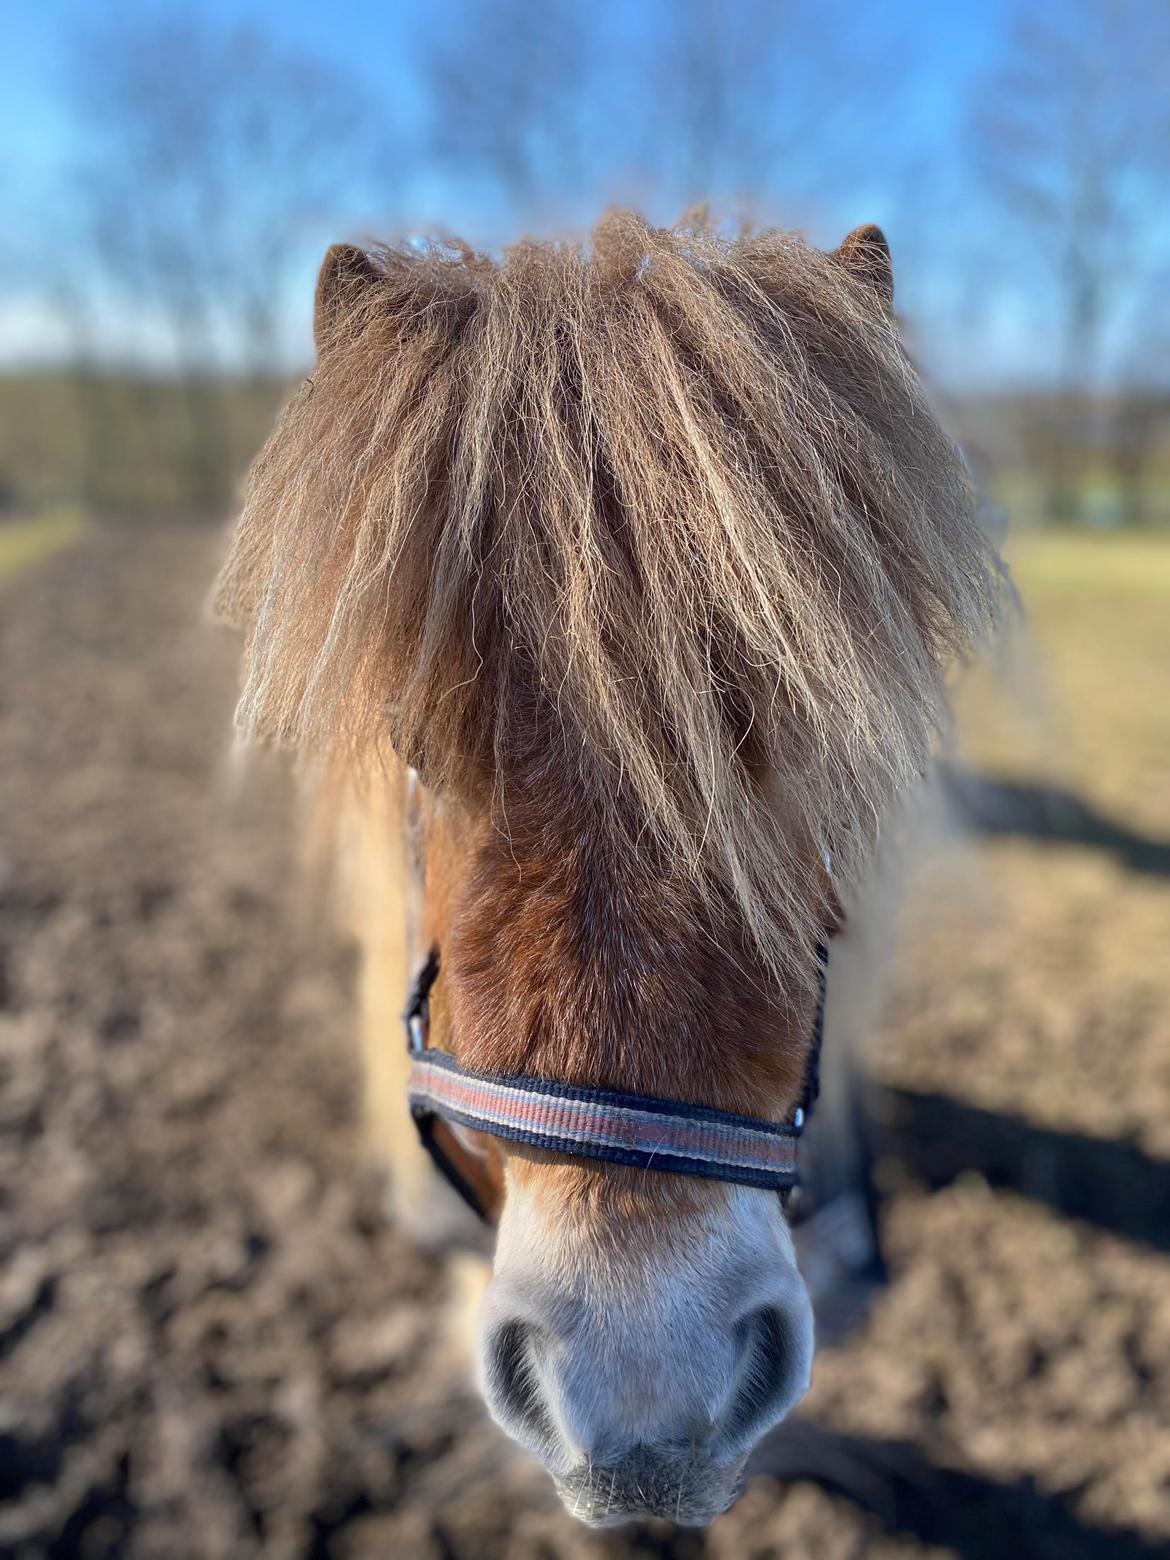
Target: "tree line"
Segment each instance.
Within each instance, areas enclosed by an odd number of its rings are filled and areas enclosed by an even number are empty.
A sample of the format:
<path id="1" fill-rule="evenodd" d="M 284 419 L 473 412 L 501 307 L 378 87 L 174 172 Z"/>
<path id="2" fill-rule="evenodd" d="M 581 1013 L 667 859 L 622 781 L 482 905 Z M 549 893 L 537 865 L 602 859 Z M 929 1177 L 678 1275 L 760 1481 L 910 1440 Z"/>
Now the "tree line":
<path id="1" fill-rule="evenodd" d="M 306 359 L 312 260 L 334 237 L 406 234 L 422 218 L 471 219 L 475 239 L 491 247 L 519 228 L 579 226 L 611 199 L 630 199 L 665 220 L 696 201 L 813 228 L 878 217 L 911 275 L 954 278 L 940 297 L 911 296 L 913 334 L 923 342 L 958 317 L 971 334 L 1017 331 L 1044 346 L 1034 381 L 957 397 L 954 416 L 992 472 L 1026 471 L 1037 510 L 1064 521 L 1078 516 L 1156 518 L 1170 489 L 1170 345 L 1163 296 L 1170 255 L 1170 104 L 1159 73 L 1170 52 L 1170 10 L 1159 0 L 1021 0 L 1009 16 L 992 61 L 967 81 L 965 99 L 936 138 L 923 132 L 921 40 L 838 0 L 675 0 L 635 13 L 611 0 L 588 10 L 569 0 L 446 0 L 389 61 L 373 61 L 365 78 L 251 27 L 222 26 L 205 13 L 175 11 L 131 22 L 100 14 L 73 43 L 64 87 L 79 152 L 53 213 L 30 213 L 20 275 L 35 275 L 68 343 L 56 367 L 0 384 L 0 508 L 52 493 L 108 513 L 224 514 L 245 461 Z"/>

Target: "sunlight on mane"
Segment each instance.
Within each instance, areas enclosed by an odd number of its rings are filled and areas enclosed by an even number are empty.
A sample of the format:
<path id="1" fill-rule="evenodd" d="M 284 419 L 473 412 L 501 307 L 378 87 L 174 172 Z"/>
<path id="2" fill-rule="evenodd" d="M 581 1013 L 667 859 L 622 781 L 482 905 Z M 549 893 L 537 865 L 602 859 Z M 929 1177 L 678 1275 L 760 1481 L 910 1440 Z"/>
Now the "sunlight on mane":
<path id="1" fill-rule="evenodd" d="M 694 885 L 709 905 L 739 915 L 758 956 L 788 980 L 812 978 L 812 877 L 826 846 L 844 887 L 858 878 L 889 804 L 925 769 L 942 706 L 942 670 L 995 620 L 1001 578 L 957 452 L 929 412 L 880 287 L 846 260 L 774 230 L 727 238 L 703 224 L 651 230 L 635 214 L 614 213 L 586 246 L 522 241 L 498 265 L 457 245 L 342 255 L 318 302 L 319 361 L 257 461 L 216 604 L 247 631 L 246 678 L 237 718 L 245 732 L 358 764 L 393 747 L 438 792 L 507 809 L 508 786 L 538 784 L 591 798 L 622 848 L 646 848 Z"/>

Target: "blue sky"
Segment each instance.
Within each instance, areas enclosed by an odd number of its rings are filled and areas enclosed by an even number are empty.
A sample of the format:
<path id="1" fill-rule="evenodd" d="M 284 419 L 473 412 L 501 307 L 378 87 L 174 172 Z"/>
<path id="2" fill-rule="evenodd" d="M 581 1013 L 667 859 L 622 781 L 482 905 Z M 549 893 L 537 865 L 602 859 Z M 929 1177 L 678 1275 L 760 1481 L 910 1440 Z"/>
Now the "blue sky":
<path id="1" fill-rule="evenodd" d="M 947 262 L 956 230 L 986 231 L 986 211 L 960 159 L 964 116 L 974 81 L 991 66 L 1002 38 L 1006 0 L 987 0 L 979 6 L 949 7 L 912 0 L 889 0 L 865 22 L 878 45 L 909 54 L 908 83 L 898 102 L 898 125 L 881 129 L 895 134 L 905 162 L 893 176 L 880 166 L 801 212 L 818 242 L 833 242 L 847 226 L 872 218 L 886 226 L 899 268 L 899 301 L 927 337 L 923 353 L 946 382 L 1025 375 L 1036 351 L 1027 307 L 1008 292 L 993 301 L 972 297 L 970 283 Z M 0 363 L 55 355 L 67 344 L 35 263 L 38 227 L 52 217 L 68 231 L 68 171 L 83 152 L 70 106 L 71 71 L 77 69 L 77 40 L 94 19 L 95 9 L 76 0 L 17 1 L 6 18 L 6 48 L 0 56 L 0 177 L 6 185 L 22 236 L 0 256 Z M 324 6 L 304 0 L 201 0 L 201 14 L 256 25 L 292 48 L 347 69 L 405 127 L 407 145 L 411 126 L 425 110 L 416 62 L 420 40 L 450 25 L 441 1 Z M 394 199 L 421 221 L 436 219 L 480 237 L 506 229 L 508 219 L 479 180 L 436 168 L 417 155 L 399 172 Z M 306 343 L 312 261 L 306 254 L 303 281 L 287 322 L 294 357 Z M 623 8 L 623 26 L 669 29 L 672 7 L 664 0 Z M 111 0 L 120 17 L 147 21 L 174 8 L 147 0 Z M 883 86 L 875 80 L 875 113 L 883 112 Z M 598 134 L 621 136 L 621 126 L 598 126 Z M 915 167 L 930 164 L 930 178 L 917 182 Z M 737 6 L 730 0 L 725 11 L 733 26 Z M 111 303 L 111 330 L 117 331 L 116 307 Z"/>

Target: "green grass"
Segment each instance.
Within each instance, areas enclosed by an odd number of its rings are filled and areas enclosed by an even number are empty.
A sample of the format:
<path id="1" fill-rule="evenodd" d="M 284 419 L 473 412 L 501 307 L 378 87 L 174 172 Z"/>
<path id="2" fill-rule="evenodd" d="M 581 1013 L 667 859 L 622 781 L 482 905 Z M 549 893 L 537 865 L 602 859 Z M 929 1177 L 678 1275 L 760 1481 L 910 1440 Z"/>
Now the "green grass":
<path id="1" fill-rule="evenodd" d="M 0 522 L 0 584 L 7 584 L 20 572 L 79 539 L 85 528 L 85 521 L 78 511 L 68 508 L 60 508 L 31 519 Z"/>

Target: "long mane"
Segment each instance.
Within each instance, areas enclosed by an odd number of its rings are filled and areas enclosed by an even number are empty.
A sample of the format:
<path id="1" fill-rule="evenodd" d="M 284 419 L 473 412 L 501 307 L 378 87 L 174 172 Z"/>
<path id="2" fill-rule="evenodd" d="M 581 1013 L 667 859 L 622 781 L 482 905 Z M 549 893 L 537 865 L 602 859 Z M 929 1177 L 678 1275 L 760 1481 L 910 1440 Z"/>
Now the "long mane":
<path id="1" fill-rule="evenodd" d="M 601 813 L 617 849 L 647 850 L 723 915 L 734 913 L 764 963 L 790 980 L 809 970 L 819 849 L 828 848 L 845 886 L 859 875 L 889 804 L 924 771 L 943 706 L 943 669 L 995 619 L 1001 571 L 978 523 L 961 459 L 929 411 L 889 310 L 861 276 L 793 235 L 769 230 L 728 239 L 704 224 L 657 230 L 628 213 L 609 216 L 587 245 L 523 241 L 498 264 L 456 246 L 375 250 L 366 284 L 347 293 L 345 315 L 252 469 L 242 518 L 217 591 L 218 610 L 248 633 L 239 723 L 246 732 L 360 764 L 392 748 L 438 791 L 469 802 L 494 801 L 504 828 L 510 786 L 554 785 Z"/>

